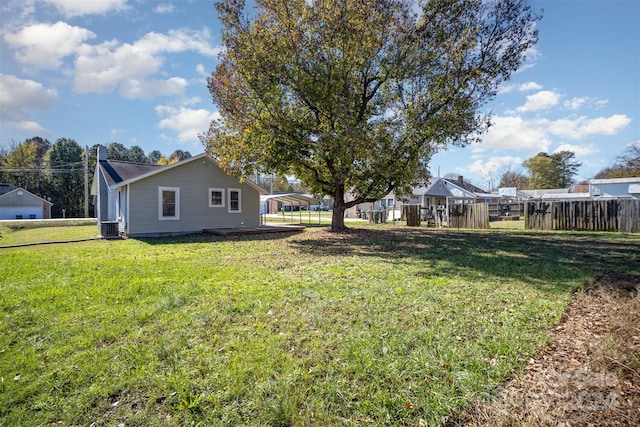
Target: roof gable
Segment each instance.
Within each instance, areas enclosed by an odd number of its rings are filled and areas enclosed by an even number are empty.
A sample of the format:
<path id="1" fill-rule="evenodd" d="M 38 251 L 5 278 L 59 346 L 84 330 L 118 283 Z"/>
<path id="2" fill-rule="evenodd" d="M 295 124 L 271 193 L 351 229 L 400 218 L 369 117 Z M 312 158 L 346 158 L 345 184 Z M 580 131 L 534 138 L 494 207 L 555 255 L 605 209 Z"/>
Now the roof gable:
<path id="1" fill-rule="evenodd" d="M 7 192 L 0 195 L 0 199 L 7 200 L 11 198 L 16 195 L 21 196 L 25 196 L 36 199 L 40 201 L 48 204 L 53 206 L 53 203 L 24 189 L 12 186 L 13 190 Z"/>
<path id="2" fill-rule="evenodd" d="M 166 167 L 166 166 L 151 164 L 136 163 L 114 160 L 103 160 L 99 162 L 101 170 L 102 170 L 106 181 L 109 186 L 121 183 L 121 182 L 131 180 L 135 178 Z"/>
<path id="3" fill-rule="evenodd" d="M 432 197 L 448 197 L 470 199 L 476 199 L 477 197 L 475 194 L 443 178 L 437 178 L 431 181 L 427 187 L 422 187 L 418 190 L 417 195 L 424 195 Z"/>
<path id="4" fill-rule="evenodd" d="M 162 165 L 142 164 L 108 160 L 100 162 L 101 166 L 107 165 L 111 168 L 102 167 L 109 187 L 118 188 L 150 177 L 185 165 L 198 160 L 208 161 L 217 168 L 221 169 L 217 162 L 206 153 L 203 153 L 170 165 Z M 266 191 L 249 180 L 246 180 L 245 183 L 253 188 L 261 194 L 267 193 Z"/>

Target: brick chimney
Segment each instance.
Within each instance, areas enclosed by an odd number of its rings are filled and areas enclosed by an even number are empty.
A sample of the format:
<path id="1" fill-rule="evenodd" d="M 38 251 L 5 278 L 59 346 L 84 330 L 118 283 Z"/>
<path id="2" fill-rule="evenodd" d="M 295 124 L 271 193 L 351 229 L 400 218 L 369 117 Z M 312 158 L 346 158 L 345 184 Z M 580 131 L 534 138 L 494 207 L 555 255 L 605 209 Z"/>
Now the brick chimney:
<path id="1" fill-rule="evenodd" d="M 457 184 L 462 187 L 464 186 L 464 180 L 463 176 L 459 175 L 458 177 Z"/>

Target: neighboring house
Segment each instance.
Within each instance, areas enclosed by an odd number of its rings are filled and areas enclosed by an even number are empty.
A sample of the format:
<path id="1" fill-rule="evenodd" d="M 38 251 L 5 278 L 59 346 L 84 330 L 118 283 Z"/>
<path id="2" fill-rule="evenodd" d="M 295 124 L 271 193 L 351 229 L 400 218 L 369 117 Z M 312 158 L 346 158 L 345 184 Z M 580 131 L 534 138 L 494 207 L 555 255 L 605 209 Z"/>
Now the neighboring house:
<path id="1" fill-rule="evenodd" d="M 263 190 L 249 181 L 241 182 L 236 178 L 225 173 L 211 157 L 204 153 L 171 165 L 164 166 L 107 160 L 105 147 L 99 147 L 97 164 L 91 191 L 96 198 L 96 211 L 101 234 L 118 234 L 136 237 L 152 237 L 199 233 L 206 229 L 260 226 L 260 195 Z"/>
<path id="2" fill-rule="evenodd" d="M 471 203 L 476 203 L 478 199 L 477 195 L 470 191 L 453 182 L 443 178 L 435 178 L 430 181 L 428 186 L 415 188 L 412 193 L 411 203 L 419 204 L 424 208 L 432 206 L 445 206 L 450 204 Z"/>
<path id="3" fill-rule="evenodd" d="M 28 191 L 9 184 L 0 184 L 0 220 L 31 219 L 51 219 L 51 209 L 52 203 Z"/>
<path id="4" fill-rule="evenodd" d="M 486 194 L 484 190 L 464 180 L 464 176 L 458 175 L 457 179 L 455 182 L 456 185 L 470 192 L 478 194 Z M 454 182 L 453 180 L 449 180 L 447 181 Z"/>
<path id="5" fill-rule="evenodd" d="M 447 210 L 448 205 L 464 203 L 476 203 L 479 198 L 476 194 L 445 178 L 434 178 L 429 181 L 429 185 L 413 188 L 411 196 L 401 197 L 397 196 L 394 192 L 387 194 L 384 198 L 373 203 L 367 203 L 361 204 L 347 211 L 347 216 L 356 216 L 357 210 L 378 210 L 385 209 L 391 215 L 395 215 L 399 216 L 403 204 L 419 204 L 424 210 L 431 209 L 436 207 L 442 210 Z"/>
<path id="6" fill-rule="evenodd" d="M 590 180 L 590 189 L 589 193 L 591 197 L 603 199 L 606 198 L 629 199 L 640 199 L 640 177 L 630 177 L 626 178 L 604 179 L 594 179 Z"/>

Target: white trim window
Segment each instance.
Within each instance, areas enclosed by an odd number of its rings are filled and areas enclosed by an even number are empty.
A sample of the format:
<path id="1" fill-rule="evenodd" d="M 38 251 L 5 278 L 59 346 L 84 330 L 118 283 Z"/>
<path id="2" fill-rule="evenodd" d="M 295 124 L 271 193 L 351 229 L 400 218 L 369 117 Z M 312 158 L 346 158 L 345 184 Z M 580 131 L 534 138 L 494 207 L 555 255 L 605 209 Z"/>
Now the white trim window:
<path id="1" fill-rule="evenodd" d="M 209 188 L 209 207 L 225 207 L 225 190 L 222 188 Z"/>
<path id="2" fill-rule="evenodd" d="M 228 213 L 241 213 L 241 190 L 236 188 L 228 188 Z"/>
<path id="3" fill-rule="evenodd" d="M 158 220 L 180 220 L 180 188 L 176 187 L 158 187 Z"/>

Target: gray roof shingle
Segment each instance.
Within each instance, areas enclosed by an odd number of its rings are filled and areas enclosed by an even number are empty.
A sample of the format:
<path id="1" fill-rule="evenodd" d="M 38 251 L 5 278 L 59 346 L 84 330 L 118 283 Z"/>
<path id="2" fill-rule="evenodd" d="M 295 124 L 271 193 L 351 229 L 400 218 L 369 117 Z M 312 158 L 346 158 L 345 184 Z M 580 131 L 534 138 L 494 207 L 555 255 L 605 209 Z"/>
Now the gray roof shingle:
<path id="1" fill-rule="evenodd" d="M 114 160 L 104 160 L 100 162 L 100 166 L 103 171 L 106 181 L 109 186 L 143 175 L 147 173 L 155 171 L 166 166 L 160 165 L 141 163 L 136 163 Z"/>

